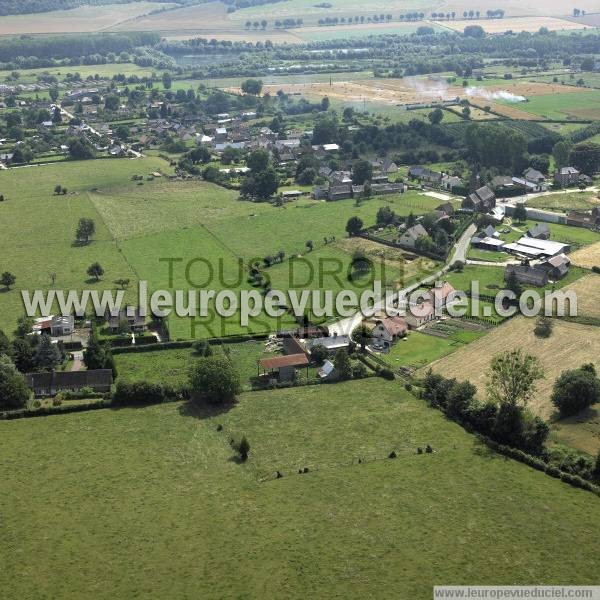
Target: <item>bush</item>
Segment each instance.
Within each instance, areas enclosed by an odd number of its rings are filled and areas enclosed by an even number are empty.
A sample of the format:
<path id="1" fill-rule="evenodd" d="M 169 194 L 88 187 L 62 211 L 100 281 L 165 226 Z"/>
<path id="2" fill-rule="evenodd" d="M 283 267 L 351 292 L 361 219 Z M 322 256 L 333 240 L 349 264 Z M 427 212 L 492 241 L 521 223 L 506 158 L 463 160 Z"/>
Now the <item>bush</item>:
<path id="1" fill-rule="evenodd" d="M 144 381 L 128 382 L 118 381 L 113 398 L 113 403 L 120 406 L 133 405 L 155 404 L 169 401 L 183 399 L 189 396 L 188 390 L 185 387 L 177 388 L 168 385 L 148 383 Z"/>
<path id="2" fill-rule="evenodd" d="M 395 376 L 392 370 L 388 368 L 383 368 L 379 371 L 379 375 L 383 378 L 387 380 L 394 380 Z"/>
<path id="3" fill-rule="evenodd" d="M 600 266 L 593 266 L 592 269 L 593 272 L 595 273 L 600 274 Z"/>
<path id="4" fill-rule="evenodd" d="M 534 333 L 536 337 L 543 338 L 548 338 L 551 336 L 553 328 L 553 324 L 552 320 L 548 318 L 540 317 L 537 321 L 534 329 Z"/>
<path id="5" fill-rule="evenodd" d="M 358 363 L 353 366 L 352 371 L 352 375 L 354 379 L 361 379 L 366 377 L 367 375 L 367 369 L 365 365 L 361 363 Z"/>

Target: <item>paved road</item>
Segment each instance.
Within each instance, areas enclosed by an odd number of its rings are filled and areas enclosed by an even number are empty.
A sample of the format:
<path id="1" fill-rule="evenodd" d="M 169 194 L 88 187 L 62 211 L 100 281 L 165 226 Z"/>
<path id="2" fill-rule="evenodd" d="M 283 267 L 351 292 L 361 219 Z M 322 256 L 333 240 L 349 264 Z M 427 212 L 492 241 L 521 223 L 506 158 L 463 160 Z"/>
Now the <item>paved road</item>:
<path id="1" fill-rule="evenodd" d="M 456 261 L 466 262 L 466 256 L 470 245 L 470 241 L 476 230 L 476 226 L 472 223 L 465 231 L 456 243 L 450 259 L 442 269 L 403 289 L 393 294 L 393 300 L 395 300 L 401 295 L 407 296 L 416 289 L 424 285 L 433 283 L 442 278 L 444 274 L 448 272 L 450 266 Z M 360 310 L 352 316 L 342 319 L 329 325 L 330 334 L 345 335 L 349 335 L 362 321 L 365 318 L 382 311 L 386 305 L 386 299 L 384 298 L 375 303 L 373 307 L 366 316 Z M 395 302 L 391 301 L 388 305 L 392 306 Z"/>

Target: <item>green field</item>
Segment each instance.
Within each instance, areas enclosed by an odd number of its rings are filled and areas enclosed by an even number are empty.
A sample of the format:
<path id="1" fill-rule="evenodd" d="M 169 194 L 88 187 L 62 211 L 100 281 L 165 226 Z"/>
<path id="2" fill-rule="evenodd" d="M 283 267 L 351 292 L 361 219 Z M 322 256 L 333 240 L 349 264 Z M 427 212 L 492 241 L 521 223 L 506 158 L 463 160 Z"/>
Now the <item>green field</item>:
<path id="1" fill-rule="evenodd" d="M 0 435 L 3 442 L 3 493 L 0 498 L 3 521 L 0 582 L 5 598 L 99 598 L 343 598 L 388 597 L 430 600 L 433 584 L 596 584 L 599 564 L 600 541 L 592 524 L 600 518 L 598 498 L 491 452 L 457 426 L 406 393 L 396 384 L 373 379 L 328 387 L 325 395 L 321 386 L 243 395 L 232 410 L 211 414 L 179 404 L 0 422 Z M 244 434 L 252 446 L 247 464 L 236 464 L 227 439 Z M 418 455 L 415 448 L 431 444 L 436 453 Z M 395 461 L 385 458 L 393 448 L 399 456 Z M 283 479 L 272 479 L 276 469 L 283 473 Z M 306 466 L 311 472 L 297 475 Z"/>
<path id="2" fill-rule="evenodd" d="M 593 90 L 593 91 L 582 89 L 580 93 L 552 94 L 548 94 L 529 97 L 527 102 L 520 102 L 517 106 L 519 110 L 534 114 L 544 118 L 561 120 L 564 119 L 573 119 L 592 120 L 600 118 L 600 90 Z M 498 101 L 498 103 L 510 105 L 511 104 L 504 101 Z"/>

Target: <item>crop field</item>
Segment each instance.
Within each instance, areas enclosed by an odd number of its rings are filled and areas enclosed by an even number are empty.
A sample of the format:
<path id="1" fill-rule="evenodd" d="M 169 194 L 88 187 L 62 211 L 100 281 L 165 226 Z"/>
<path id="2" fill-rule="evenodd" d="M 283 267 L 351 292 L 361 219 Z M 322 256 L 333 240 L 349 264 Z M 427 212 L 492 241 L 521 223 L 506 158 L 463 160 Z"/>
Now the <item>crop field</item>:
<path id="1" fill-rule="evenodd" d="M 563 370 L 578 367 L 587 362 L 593 362 L 600 368 L 600 336 L 597 328 L 559 320 L 555 320 L 552 335 L 545 340 L 534 336 L 535 319 L 523 317 L 516 317 L 500 326 L 483 338 L 448 356 L 430 365 L 433 370 L 446 376 L 461 379 L 468 379 L 477 386 L 480 398 L 485 395 L 486 376 L 491 358 L 497 353 L 506 352 L 519 348 L 524 352 L 539 357 L 546 377 L 537 385 L 538 392 L 530 404 L 533 410 L 545 418 L 550 417 L 554 411 L 550 398 L 553 382 Z"/>
<path id="2" fill-rule="evenodd" d="M 72 9 L 30 14 L 2 16 L 0 20 L 0 35 L 56 33 L 97 32 L 131 20 L 154 11 L 175 6 L 175 4 L 165 4 L 157 2 L 137 1 L 124 4 L 111 4 L 100 6 L 83 6 Z"/>
<path id="3" fill-rule="evenodd" d="M 397 597 L 425 600 L 439 582 L 495 584 L 526 584 L 533 580 L 556 584 L 594 584 L 597 580 L 600 541 L 590 524 L 600 519 L 600 506 L 594 496 L 489 451 L 459 427 L 391 383 L 370 379 L 328 387 L 326 395 L 320 386 L 242 395 L 234 408 L 212 414 L 178 403 L 142 408 L 97 411 L 53 417 L 0 422 L 3 445 L 3 493 L 0 499 L 6 543 L 1 548 L 0 585 L 8 597 L 112 598 L 221 597 L 383 597 L 392 588 Z M 227 439 L 244 434 L 251 443 L 250 460 L 242 465 L 235 460 Z M 436 453 L 418 455 L 415 448 L 431 444 Z M 53 556 L 51 561 L 24 561 L 23 556 Z M 399 456 L 395 461 L 385 458 L 393 448 Z M 282 479 L 273 479 L 276 469 L 283 473 Z"/>
<path id="4" fill-rule="evenodd" d="M 573 264 L 586 268 L 591 268 L 595 266 L 600 266 L 600 242 L 596 242 L 596 243 L 577 250 L 570 255 L 570 258 Z"/>
<path id="5" fill-rule="evenodd" d="M 415 32 L 424 22 L 404 23 L 397 22 L 374 24 L 364 24 L 342 25 L 325 27 L 321 26 L 306 27 L 290 30 L 301 40 L 309 42 L 353 38 L 359 38 L 376 35 L 407 35 Z M 437 24 L 428 22 L 427 25 L 431 27 L 435 30 L 442 30 Z"/>

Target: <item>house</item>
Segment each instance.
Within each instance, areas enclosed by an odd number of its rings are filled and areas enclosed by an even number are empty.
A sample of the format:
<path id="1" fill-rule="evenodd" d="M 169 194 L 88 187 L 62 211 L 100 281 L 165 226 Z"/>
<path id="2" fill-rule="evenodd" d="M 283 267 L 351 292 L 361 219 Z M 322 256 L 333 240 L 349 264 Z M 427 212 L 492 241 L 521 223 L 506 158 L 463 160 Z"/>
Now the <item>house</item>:
<path id="1" fill-rule="evenodd" d="M 391 183 L 373 183 L 371 186 L 371 193 L 374 195 L 384 195 L 389 194 L 404 193 L 405 189 L 403 183 Z"/>
<path id="2" fill-rule="evenodd" d="M 435 311 L 431 302 L 426 301 L 416 305 L 409 306 L 404 317 L 408 325 L 413 329 L 415 329 L 435 319 Z"/>
<path id="3" fill-rule="evenodd" d="M 448 299 L 451 294 L 455 292 L 455 288 L 448 282 L 444 281 L 440 287 L 434 287 L 429 289 L 428 296 L 434 307 L 438 308 L 446 306 Z"/>
<path id="4" fill-rule="evenodd" d="M 281 192 L 281 195 L 283 199 L 295 199 L 301 197 L 304 193 L 300 190 L 286 190 Z"/>
<path id="5" fill-rule="evenodd" d="M 580 175 L 579 171 L 573 167 L 562 167 L 556 171 L 554 176 L 555 182 L 558 186 L 563 187 L 573 186 L 578 184 Z"/>
<path id="6" fill-rule="evenodd" d="M 493 209 L 496 204 L 496 198 L 494 192 L 487 185 L 479 188 L 464 199 L 462 203 L 462 208 L 465 210 L 475 212 L 487 212 Z"/>
<path id="7" fill-rule="evenodd" d="M 591 212 L 581 211 L 570 211 L 566 217 L 566 224 L 572 226 L 592 228 L 600 228 L 600 207 L 595 207 Z"/>
<path id="8" fill-rule="evenodd" d="M 419 223 L 406 230 L 400 237 L 398 241 L 399 244 L 408 246 L 414 248 L 418 239 L 429 236 L 424 227 Z"/>
<path id="9" fill-rule="evenodd" d="M 75 391 L 85 388 L 91 388 L 94 392 L 105 393 L 110 391 L 113 381 L 112 369 L 97 369 L 95 370 L 44 372 L 40 373 L 30 373 L 25 375 L 26 382 L 28 386 L 33 392 L 36 397 L 49 396 L 53 396 L 62 391 Z"/>
<path id="10" fill-rule="evenodd" d="M 389 158 L 385 158 L 380 168 L 381 172 L 386 174 L 395 173 L 399 171 L 397 164 Z"/>
<path id="11" fill-rule="evenodd" d="M 455 213 L 454 207 L 449 201 L 438 206 L 435 210 L 439 212 L 442 212 L 449 216 L 451 216 Z"/>
<path id="12" fill-rule="evenodd" d="M 485 250 L 492 251 L 499 251 L 503 249 L 505 245 L 505 242 L 499 239 L 492 237 L 485 236 L 482 232 L 479 235 L 472 238 L 471 243 L 472 246 Z"/>
<path id="13" fill-rule="evenodd" d="M 536 268 L 546 271 L 550 279 L 554 281 L 560 280 L 568 274 L 571 261 L 566 255 L 562 254 L 550 258 L 538 264 Z"/>
<path id="14" fill-rule="evenodd" d="M 508 281 L 509 277 L 514 273 L 518 282 L 523 284 L 536 286 L 537 287 L 542 287 L 548 284 L 549 278 L 547 271 L 536 266 L 514 265 L 507 265 L 505 269 L 504 276 L 505 281 Z"/>
<path id="15" fill-rule="evenodd" d="M 407 321 L 402 316 L 391 316 L 381 320 L 377 320 L 374 328 L 371 333 L 371 337 L 374 339 L 373 343 L 377 346 L 381 346 L 384 348 L 388 348 L 398 340 L 405 337 L 409 328 Z"/>
<path id="16" fill-rule="evenodd" d="M 131 331 L 137 332 L 142 331 L 146 328 L 146 317 L 141 315 L 141 308 L 127 307 L 126 309 L 122 309 L 117 315 L 110 314 L 107 318 L 107 326 L 112 333 L 115 333 L 119 331 L 122 323 L 127 323 Z"/>
<path id="17" fill-rule="evenodd" d="M 499 234 L 492 225 L 488 225 L 483 231 L 486 237 L 499 238 Z"/>
<path id="18" fill-rule="evenodd" d="M 526 180 L 532 183 L 539 185 L 543 184 L 545 180 L 545 176 L 539 171 L 531 167 L 530 167 L 524 171 L 523 176 Z"/>
<path id="19" fill-rule="evenodd" d="M 227 129 L 224 127 L 217 127 L 215 130 L 215 134 L 214 138 L 216 142 L 225 142 L 227 139 Z"/>
<path id="20" fill-rule="evenodd" d="M 458 176 L 453 176 L 443 175 L 440 184 L 442 188 L 449 191 L 453 191 L 454 189 L 463 185 L 462 181 Z"/>
<path id="21" fill-rule="evenodd" d="M 545 223 L 538 223 L 527 231 L 526 236 L 532 238 L 537 239 L 548 240 L 550 237 L 550 231 L 549 226 Z"/>

